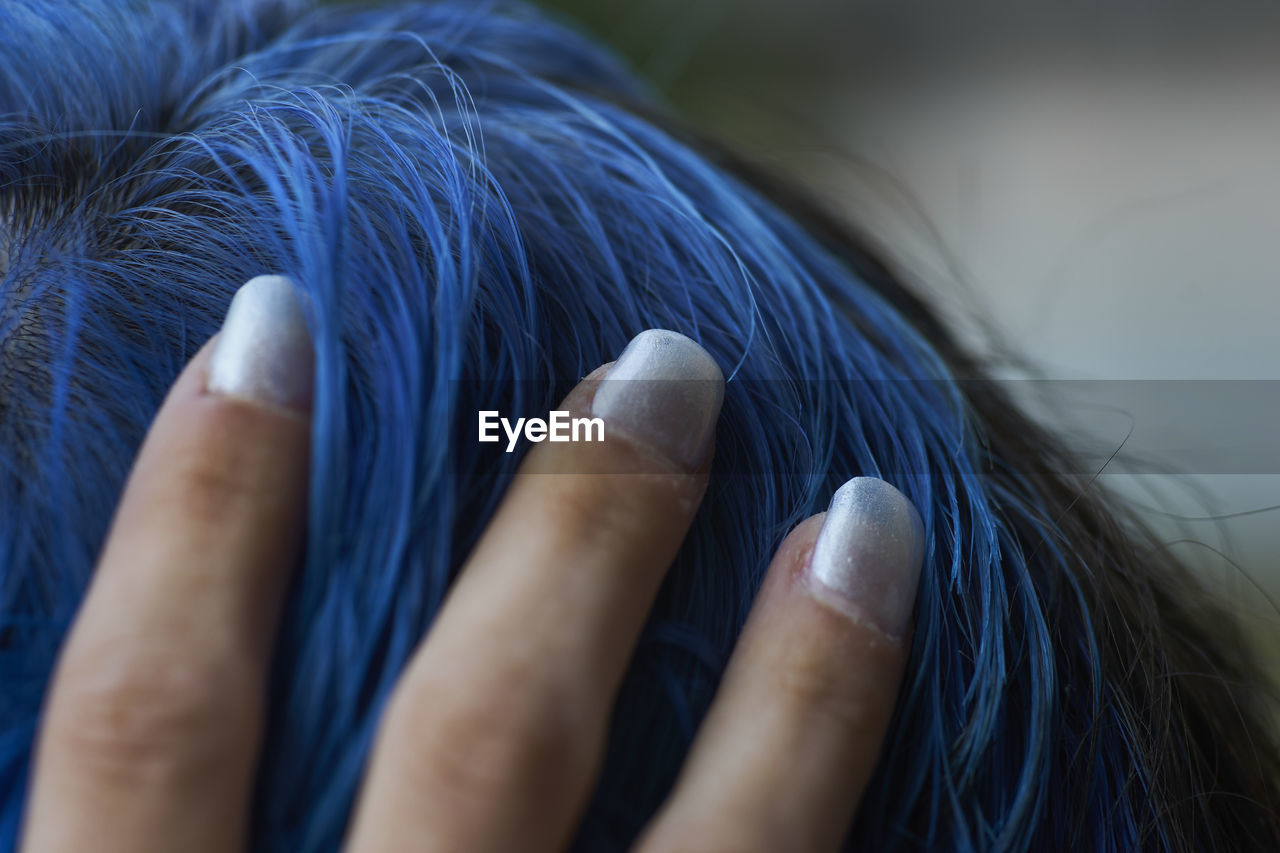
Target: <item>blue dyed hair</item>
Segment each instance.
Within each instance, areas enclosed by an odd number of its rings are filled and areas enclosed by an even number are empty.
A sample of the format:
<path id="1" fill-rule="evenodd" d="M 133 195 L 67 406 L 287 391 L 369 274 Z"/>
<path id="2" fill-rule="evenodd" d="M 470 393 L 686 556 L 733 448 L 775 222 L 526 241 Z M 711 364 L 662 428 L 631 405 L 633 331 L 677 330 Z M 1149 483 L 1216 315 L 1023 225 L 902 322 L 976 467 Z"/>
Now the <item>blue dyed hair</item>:
<path id="1" fill-rule="evenodd" d="M 258 273 L 287 273 L 306 289 L 317 352 L 309 536 L 280 635 L 253 828 L 256 850 L 319 851 L 338 847 L 381 706 L 503 490 L 512 467 L 472 437 L 478 408 L 533 417 L 645 327 L 674 328 L 701 341 L 729 377 L 709 492 L 649 621 L 620 694 L 602 775 L 575 843 L 586 851 L 624 848 L 662 800 L 713 692 L 769 558 L 783 535 L 852 475 L 877 474 L 898 485 L 923 513 L 928 543 L 910 662 L 884 755 L 849 839 L 859 849 L 1139 850 L 1280 849 L 1280 773 L 1250 683 L 1257 675 L 1216 624 L 1212 637 L 1179 567 L 1123 514 L 1066 483 L 1070 461 L 990 384 L 957 382 L 982 375 L 923 307 L 841 230 L 678 130 L 642 85 L 594 43 L 520 5 L 463 2 L 407 3 L 362 11 L 279 0 L 6 0 L 0 9 L 0 850 L 14 847 L 42 693 L 88 579 L 132 457 L 171 380 L 217 326 L 236 287 Z"/>

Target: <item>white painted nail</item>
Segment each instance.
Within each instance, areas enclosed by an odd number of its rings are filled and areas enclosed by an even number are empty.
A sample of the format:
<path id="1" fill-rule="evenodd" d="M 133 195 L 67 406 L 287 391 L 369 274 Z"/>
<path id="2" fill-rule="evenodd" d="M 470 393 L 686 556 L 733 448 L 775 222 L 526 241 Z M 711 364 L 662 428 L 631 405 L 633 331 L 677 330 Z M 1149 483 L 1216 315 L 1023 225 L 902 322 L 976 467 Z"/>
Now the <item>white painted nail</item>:
<path id="1" fill-rule="evenodd" d="M 924 530 L 920 514 L 904 494 L 888 483 L 875 477 L 857 477 L 846 482 L 834 495 L 815 544 L 808 570 L 816 593 L 857 620 L 869 623 L 891 638 L 904 637 L 910 621 L 923 560 Z"/>
<path id="2" fill-rule="evenodd" d="M 299 294 L 292 280 L 284 276 L 269 275 L 254 277 L 239 289 L 231 302 L 210 363 L 207 385 L 208 391 L 302 411 L 310 410 L 312 397 L 314 350 L 302 311 Z"/>
<path id="3" fill-rule="evenodd" d="M 650 329 L 633 338 L 597 388 L 592 405 L 593 414 L 604 419 L 606 432 L 615 427 L 663 454 L 686 470 L 695 470 L 704 462 L 711 446 L 724 393 L 724 379 L 721 371 L 710 354 L 690 338 L 673 331 Z"/>

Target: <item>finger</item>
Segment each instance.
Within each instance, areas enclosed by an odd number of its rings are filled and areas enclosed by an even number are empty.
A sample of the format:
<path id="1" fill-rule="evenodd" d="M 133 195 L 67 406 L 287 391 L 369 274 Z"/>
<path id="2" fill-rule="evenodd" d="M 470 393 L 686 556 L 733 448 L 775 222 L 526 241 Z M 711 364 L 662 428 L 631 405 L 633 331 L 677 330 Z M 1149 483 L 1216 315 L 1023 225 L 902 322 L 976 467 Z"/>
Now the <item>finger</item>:
<path id="1" fill-rule="evenodd" d="M 25 831 L 25 850 L 35 853 L 54 851 L 227 851 L 243 844 L 247 806 L 259 736 L 266 663 L 288 571 L 296 559 L 306 506 L 312 350 L 292 284 L 281 277 L 258 277 L 238 291 L 216 344 L 207 345 L 183 371 L 156 417 L 133 468 L 87 597 L 64 647 L 46 704 Z"/>
<path id="2" fill-rule="evenodd" d="M 802 523 L 781 546 L 674 791 L 640 846 L 647 853 L 670 850 L 737 851 L 837 850 L 877 760 L 896 699 L 906 654 L 904 645 L 923 555 L 923 528 L 916 510 L 900 492 L 878 478 L 855 478 L 838 490 L 827 513 Z"/>
<path id="3" fill-rule="evenodd" d="M 531 451 L 389 703 L 350 839 L 350 848 L 361 853 L 397 850 L 546 850 L 563 848 L 587 795 L 601 754 L 609 709 L 650 604 L 688 528 L 705 489 L 714 428 L 723 395 L 723 377 L 709 355 L 685 336 L 651 329 L 635 338 L 603 379 L 587 379 L 565 400 L 565 410 L 603 418 L 604 442 L 542 443 Z"/>

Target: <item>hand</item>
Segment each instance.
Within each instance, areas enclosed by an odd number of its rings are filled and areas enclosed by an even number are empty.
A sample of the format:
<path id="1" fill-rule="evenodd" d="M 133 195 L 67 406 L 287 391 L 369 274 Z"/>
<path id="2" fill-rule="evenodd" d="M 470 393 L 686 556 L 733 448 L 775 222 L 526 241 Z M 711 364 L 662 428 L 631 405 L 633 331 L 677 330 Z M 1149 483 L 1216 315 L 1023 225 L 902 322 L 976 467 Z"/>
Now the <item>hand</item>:
<path id="1" fill-rule="evenodd" d="M 139 454 L 86 600 L 67 640 L 47 699 L 26 818 L 25 851 L 232 851 L 244 848 L 272 637 L 305 522 L 312 350 L 290 281 L 263 276 L 240 289 L 221 334 L 192 360 L 166 399 Z M 683 540 L 706 487 L 724 380 L 706 352 L 674 332 L 646 332 L 572 391 L 561 408 L 605 419 L 604 442 L 538 443 L 529 454 L 388 703 L 346 844 L 355 853 L 408 850 L 554 850 L 567 844 L 595 779 L 614 695 L 661 579 Z M 858 477 L 838 491 L 829 512 L 800 523 L 780 548 L 674 791 L 638 844 L 643 851 L 836 849 L 877 760 L 901 679 L 924 538 L 919 517 L 906 499 L 884 481 Z"/>

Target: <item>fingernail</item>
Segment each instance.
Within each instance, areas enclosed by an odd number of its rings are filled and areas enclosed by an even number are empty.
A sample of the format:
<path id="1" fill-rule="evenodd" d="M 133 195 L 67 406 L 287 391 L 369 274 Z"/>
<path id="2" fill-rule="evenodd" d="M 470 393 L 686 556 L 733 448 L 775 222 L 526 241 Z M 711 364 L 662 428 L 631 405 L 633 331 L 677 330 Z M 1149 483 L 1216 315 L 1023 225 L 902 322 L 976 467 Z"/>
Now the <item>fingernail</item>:
<path id="1" fill-rule="evenodd" d="M 844 609 L 857 620 L 869 622 L 889 637 L 902 638 L 908 628 L 924 556 L 924 525 L 915 507 L 899 490 L 881 479 L 859 476 L 848 481 L 835 492 L 813 550 L 809 571 L 825 601 Z"/>
<path id="2" fill-rule="evenodd" d="M 238 290 L 230 305 L 211 360 L 207 383 L 208 391 L 306 412 L 311 408 L 314 355 L 313 347 L 295 285 L 289 278 L 275 274 L 252 278 Z"/>
<path id="3" fill-rule="evenodd" d="M 673 331 L 650 329 L 633 338 L 597 388 L 592 405 L 593 414 L 604 419 L 607 430 L 616 427 L 663 454 L 686 470 L 699 468 L 709 452 L 724 394 L 724 380 L 720 369 L 710 355 L 692 339 Z"/>

